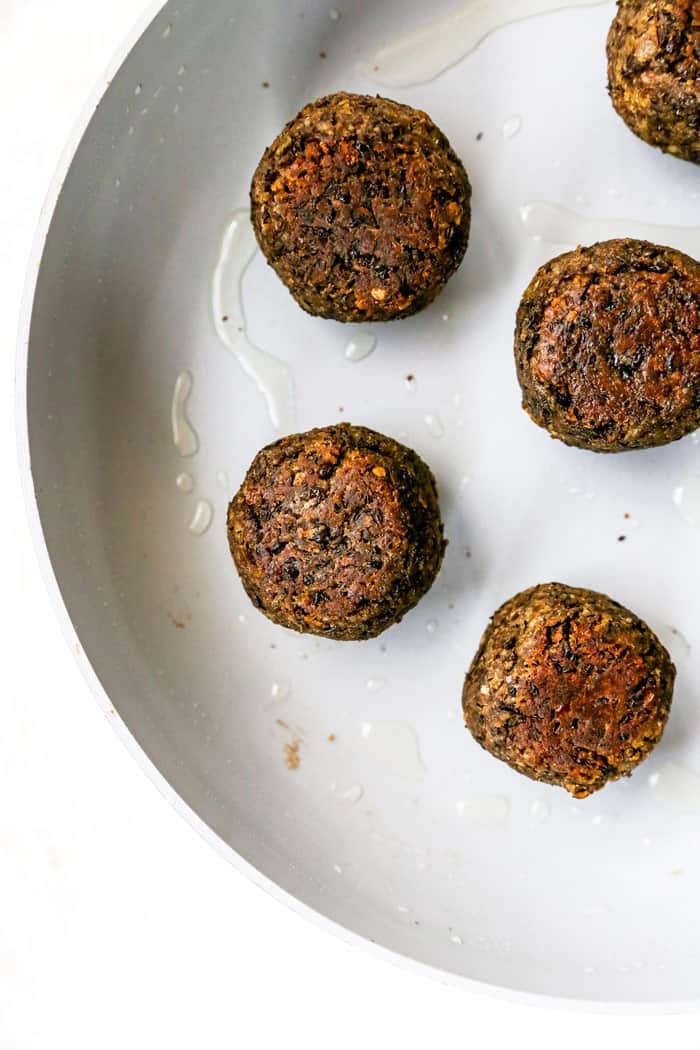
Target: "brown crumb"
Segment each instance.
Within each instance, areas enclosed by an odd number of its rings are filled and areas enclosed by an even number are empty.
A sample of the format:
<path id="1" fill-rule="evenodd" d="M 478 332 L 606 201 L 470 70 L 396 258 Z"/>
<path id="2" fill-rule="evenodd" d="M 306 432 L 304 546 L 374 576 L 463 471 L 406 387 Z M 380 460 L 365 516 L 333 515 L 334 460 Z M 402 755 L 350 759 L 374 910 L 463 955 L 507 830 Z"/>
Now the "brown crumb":
<path id="1" fill-rule="evenodd" d="M 266 89 L 270 87 L 270 85 L 269 81 L 266 80 L 262 82 L 262 86 L 265 90 Z"/>
<path id="2" fill-rule="evenodd" d="M 332 733 L 328 735 L 328 742 L 335 742 L 336 738 L 336 734 Z"/>
<path id="3" fill-rule="evenodd" d="M 412 374 L 408 374 L 406 377 L 406 383 L 410 383 L 414 382 L 415 378 L 416 377 Z"/>
<path id="4" fill-rule="evenodd" d="M 319 53 L 319 58 L 323 60 L 327 57 L 327 55 L 326 51 L 322 50 Z"/>
<path id="5" fill-rule="evenodd" d="M 222 321 L 224 322 L 228 322 L 229 320 L 229 316 L 227 315 L 223 315 L 222 317 Z"/>
<path id="6" fill-rule="evenodd" d="M 285 729 L 289 729 L 289 724 L 284 721 L 283 720 L 278 718 L 276 722 L 280 727 Z"/>
<path id="7" fill-rule="evenodd" d="M 630 517 L 629 513 L 625 513 L 624 516 L 625 519 L 629 519 Z"/>
<path id="8" fill-rule="evenodd" d="M 623 542 L 626 540 L 626 536 L 624 535 L 620 535 L 618 538 L 618 542 Z"/>
<path id="9" fill-rule="evenodd" d="M 379 72 L 379 66 L 377 65 L 376 64 L 373 68 L 373 72 Z"/>
<path id="10" fill-rule="evenodd" d="M 291 743 L 285 744 L 284 751 L 288 768 L 294 771 L 298 769 L 300 765 L 300 757 L 299 752 L 301 741 L 297 739 Z"/>
<path id="11" fill-rule="evenodd" d="M 476 138 L 477 141 L 481 141 L 483 139 L 483 135 L 484 135 L 483 131 L 481 131 L 477 133 Z"/>

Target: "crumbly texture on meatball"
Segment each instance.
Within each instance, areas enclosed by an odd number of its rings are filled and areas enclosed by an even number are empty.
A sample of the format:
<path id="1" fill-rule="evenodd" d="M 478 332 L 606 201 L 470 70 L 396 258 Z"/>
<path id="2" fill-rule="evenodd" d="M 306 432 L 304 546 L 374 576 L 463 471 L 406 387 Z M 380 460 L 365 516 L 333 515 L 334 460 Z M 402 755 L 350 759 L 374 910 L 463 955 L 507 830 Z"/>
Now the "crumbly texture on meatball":
<path id="1" fill-rule="evenodd" d="M 609 33 L 607 46 L 609 89 L 615 109 L 633 132 L 647 142 L 669 153 L 695 163 L 700 163 L 700 2 L 696 0 L 618 0 L 618 9 Z"/>
<path id="2" fill-rule="evenodd" d="M 658 639 L 638 617 L 603 594 L 554 583 L 531 588 L 510 599 L 494 614 L 466 677 L 462 698 L 465 724 L 479 744 L 493 755 L 529 778 L 563 787 L 576 798 L 584 798 L 614 780 L 630 774 L 660 740 L 669 714 L 676 669 Z"/>
<path id="3" fill-rule="evenodd" d="M 443 133 L 424 112 L 384 98 L 337 93 L 307 105 L 284 129 L 265 152 L 255 173 L 251 189 L 252 219 L 258 242 L 267 259 L 300 305 L 311 314 L 344 322 L 383 321 L 411 316 L 432 302 L 462 260 L 467 247 L 470 224 L 470 183 L 462 164 Z"/>
<path id="4" fill-rule="evenodd" d="M 524 294 L 516 317 L 515 356 L 524 408 L 536 423 L 567 444 L 599 452 L 615 452 L 659 446 L 678 439 L 700 427 L 700 264 L 677 251 L 638 240 L 612 240 L 561 255 L 540 268 Z"/>
<path id="5" fill-rule="evenodd" d="M 273 622 L 295 630 L 341 640 L 360 640 L 375 637 L 404 616 L 430 588 L 441 566 L 445 545 L 435 482 L 431 471 L 415 452 L 387 437 L 363 427 L 339 424 L 284 438 L 258 453 L 228 511 L 228 533 L 230 548 L 241 579 L 252 602 Z"/>

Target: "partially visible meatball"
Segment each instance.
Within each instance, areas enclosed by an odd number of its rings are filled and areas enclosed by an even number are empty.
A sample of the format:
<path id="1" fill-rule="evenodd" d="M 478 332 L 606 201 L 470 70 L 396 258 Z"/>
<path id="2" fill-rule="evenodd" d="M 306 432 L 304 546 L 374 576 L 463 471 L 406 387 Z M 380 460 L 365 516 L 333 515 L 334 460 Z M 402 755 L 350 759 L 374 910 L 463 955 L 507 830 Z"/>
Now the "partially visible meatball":
<path id="1" fill-rule="evenodd" d="M 462 164 L 443 133 L 424 112 L 384 98 L 338 93 L 309 104 L 286 126 L 263 155 L 251 186 L 252 219 L 258 242 L 267 259 L 302 308 L 312 314 L 343 322 L 384 321 L 406 317 L 428 306 L 460 264 L 467 247 L 470 224 L 470 183 Z"/>
<path id="2" fill-rule="evenodd" d="M 363 427 L 339 424 L 284 438 L 258 453 L 228 511 L 229 545 L 243 585 L 254 604 L 273 622 L 294 630 L 341 640 L 371 639 L 402 619 L 430 588 L 441 566 L 445 545 L 435 482 L 431 471 L 415 452 L 387 437 Z"/>
<path id="3" fill-rule="evenodd" d="M 517 315 L 515 339 L 516 366 L 523 397 L 523 407 L 538 425 L 569 445 L 600 452 L 617 452 L 654 447 L 675 441 L 700 427 L 700 264 L 679 251 L 636 240 L 611 240 L 561 255 L 540 268 L 524 294 Z"/>
<path id="4" fill-rule="evenodd" d="M 696 0 L 618 0 L 618 9 L 609 33 L 607 45 L 609 89 L 614 107 L 631 130 L 646 142 L 676 156 L 700 164 L 700 3 Z"/>
<path id="5" fill-rule="evenodd" d="M 462 701 L 466 726 L 480 745 L 515 770 L 535 780 L 563 787 L 576 798 L 583 798 L 601 789 L 610 781 L 629 775 L 660 740 L 669 714 L 676 670 L 660 641 L 638 617 L 603 594 L 554 583 L 531 588 L 508 600 L 493 616 L 465 679 Z"/>

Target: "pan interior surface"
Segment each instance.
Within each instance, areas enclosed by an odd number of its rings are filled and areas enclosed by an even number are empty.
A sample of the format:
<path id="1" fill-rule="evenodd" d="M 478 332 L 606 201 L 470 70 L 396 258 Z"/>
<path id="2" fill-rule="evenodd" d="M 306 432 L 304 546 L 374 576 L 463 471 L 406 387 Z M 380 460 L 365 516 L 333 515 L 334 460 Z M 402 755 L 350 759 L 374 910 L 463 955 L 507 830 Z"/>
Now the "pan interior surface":
<path id="1" fill-rule="evenodd" d="M 605 89 L 605 39 L 614 4 L 565 7 L 496 28 L 451 67 L 459 31 L 418 34 L 422 84 L 391 45 L 426 24 L 426 7 L 415 0 L 378 4 L 348 0 L 336 9 L 314 0 L 254 3 L 181 0 L 162 9 L 125 61 L 93 116 L 69 170 L 48 233 L 35 295 L 28 354 L 28 426 L 33 478 L 41 525 L 62 598 L 87 657 L 119 716 L 159 773 L 231 850 L 292 896 L 351 932 L 438 971 L 515 992 L 602 1003 L 669 1004 L 697 999 L 700 976 L 700 607 L 697 583 L 700 511 L 700 445 L 692 438 L 652 452 L 600 457 L 552 442 L 521 412 L 512 356 L 513 317 L 521 294 L 539 264 L 578 243 L 629 233 L 700 253 L 698 171 L 633 139 L 612 111 Z M 474 187 L 470 249 L 460 270 L 431 308 L 405 322 L 356 328 L 312 318 L 300 310 L 249 240 L 245 217 L 251 171 L 276 132 L 310 99 L 339 89 L 386 95 L 428 111 L 462 158 Z M 255 452 L 278 436 L 272 419 L 289 431 L 344 420 L 372 427 L 413 446 L 436 473 L 449 545 L 438 582 L 416 610 L 376 641 L 344 644 L 292 634 L 271 625 L 249 604 L 231 564 L 225 529 L 226 508 Z M 461 681 L 492 611 L 515 591 L 551 579 L 604 591 L 639 613 L 668 645 L 679 669 L 674 706 L 663 742 L 635 776 L 581 802 L 516 775 L 481 751 L 461 726 Z M 429 18 L 446 16 L 455 4 L 435 0 Z"/>

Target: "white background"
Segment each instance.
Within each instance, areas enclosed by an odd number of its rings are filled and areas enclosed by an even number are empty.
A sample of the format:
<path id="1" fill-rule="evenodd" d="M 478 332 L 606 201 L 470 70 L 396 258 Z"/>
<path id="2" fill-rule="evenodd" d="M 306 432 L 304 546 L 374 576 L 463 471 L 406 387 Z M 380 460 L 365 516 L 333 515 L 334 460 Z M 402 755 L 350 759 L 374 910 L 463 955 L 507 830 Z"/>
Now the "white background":
<path id="1" fill-rule="evenodd" d="M 2 642 L 4 685 L 0 719 L 0 1050 L 109 1050 L 113 1048 L 262 1046 L 349 1047 L 503 1046 L 516 1040 L 520 1050 L 622 1045 L 700 1050 L 700 1017 L 603 1017 L 550 1012 L 466 994 L 389 967 L 317 930 L 245 881 L 195 835 L 170 809 L 124 751 L 93 702 L 54 621 L 29 545 L 15 463 L 12 373 L 19 304 L 30 246 L 42 200 L 65 140 L 87 96 L 120 41 L 144 7 L 144 0 L 0 0 L 0 107 L 4 144 L 0 157 L 0 330 L 4 364 L 0 377 L 0 475 L 3 497 L 0 519 L 0 580 L 3 586 Z"/>

